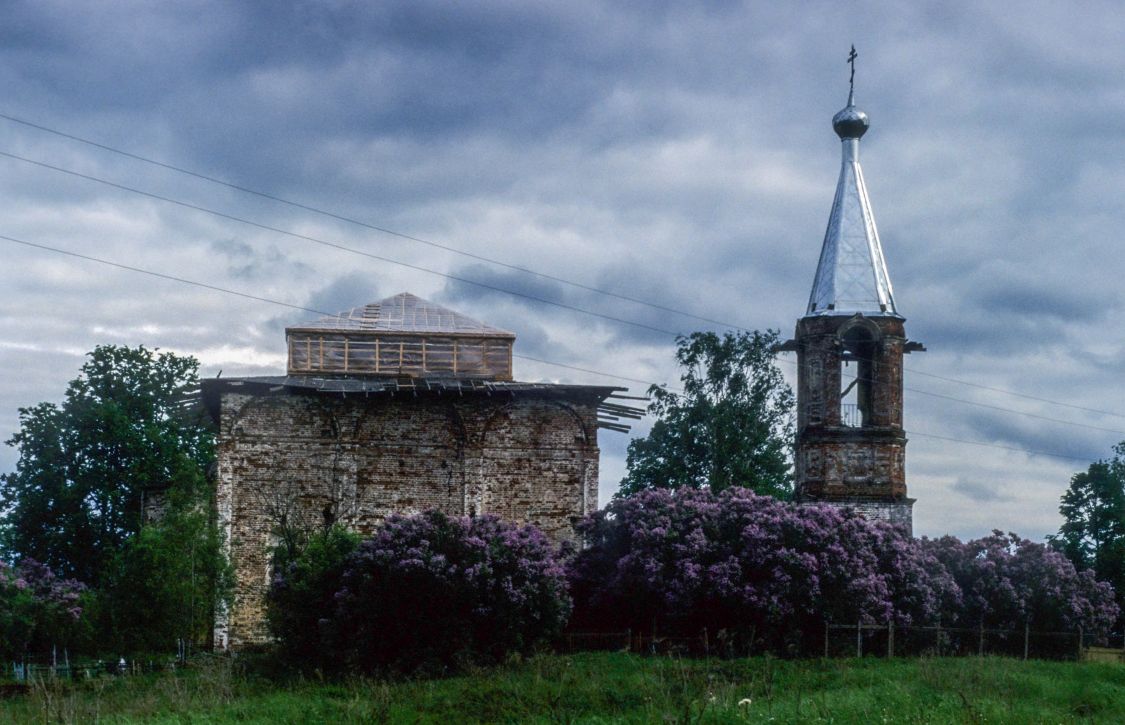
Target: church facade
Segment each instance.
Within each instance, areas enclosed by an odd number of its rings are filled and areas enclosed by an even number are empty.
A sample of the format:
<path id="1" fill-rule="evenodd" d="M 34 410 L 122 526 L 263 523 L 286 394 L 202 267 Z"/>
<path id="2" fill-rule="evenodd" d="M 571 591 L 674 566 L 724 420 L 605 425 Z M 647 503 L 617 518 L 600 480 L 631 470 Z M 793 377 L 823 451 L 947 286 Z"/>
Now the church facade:
<path id="1" fill-rule="evenodd" d="M 903 356 L 926 348 L 907 339 L 903 317 L 898 310 L 859 161 L 859 142 L 870 126 L 867 115 L 854 105 L 854 95 L 850 93 L 847 106 L 833 117 L 833 127 L 842 142 L 842 166 L 807 310 L 797 323 L 794 337 L 779 349 L 797 352 L 797 432 L 794 461 L 797 500 L 854 508 L 869 518 L 891 521 L 912 531 L 912 499 L 908 496 L 905 472 L 906 435 L 903 426 Z"/>
<path id="2" fill-rule="evenodd" d="M 265 597 L 269 585 L 271 552 L 285 529 L 309 531 L 337 523 L 367 535 L 390 514 L 439 510 L 452 515 L 493 514 L 514 522 L 535 524 L 557 543 L 574 538 L 576 521 L 597 508 L 599 451 L 597 429 L 623 430 L 620 418 L 639 418 L 640 410 L 607 401 L 622 388 L 512 381 L 512 348 L 516 336 L 409 294 L 403 294 L 287 330 L 287 375 L 205 380 L 203 400 L 218 428 L 216 509 L 235 576 L 233 602 L 216 620 L 215 639 L 218 648 L 238 648 L 267 641 Z"/>

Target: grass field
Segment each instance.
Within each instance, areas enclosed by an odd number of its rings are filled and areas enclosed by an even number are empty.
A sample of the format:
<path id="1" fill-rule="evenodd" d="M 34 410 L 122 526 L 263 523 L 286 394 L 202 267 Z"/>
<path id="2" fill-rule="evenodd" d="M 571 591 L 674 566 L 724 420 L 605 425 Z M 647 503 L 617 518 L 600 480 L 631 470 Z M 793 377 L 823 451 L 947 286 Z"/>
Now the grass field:
<path id="1" fill-rule="evenodd" d="M 788 661 L 760 658 L 727 661 L 649 658 L 621 653 L 542 656 L 487 671 L 440 680 L 387 683 L 362 680 L 340 683 L 301 681 L 283 685 L 237 675 L 227 660 L 218 660 L 175 674 L 100 679 L 73 686 L 38 684 L 27 694 L 0 701 L 0 722 L 223 723 L 389 722 L 394 723 L 530 722 L 543 723 L 884 723 L 1004 723 L 1125 722 L 1125 666 L 983 658 L 824 660 Z"/>

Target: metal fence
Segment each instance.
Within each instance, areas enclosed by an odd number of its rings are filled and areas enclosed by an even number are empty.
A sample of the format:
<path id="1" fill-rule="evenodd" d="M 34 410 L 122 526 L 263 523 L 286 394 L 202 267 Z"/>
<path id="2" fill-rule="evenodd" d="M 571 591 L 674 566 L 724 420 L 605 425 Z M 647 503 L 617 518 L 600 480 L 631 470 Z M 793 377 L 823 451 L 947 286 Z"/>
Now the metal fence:
<path id="1" fill-rule="evenodd" d="M 893 624 L 846 624 L 830 623 L 825 626 L 823 656 L 828 657 L 856 656 L 944 656 L 995 655 L 1028 659 L 1078 660 L 1086 644 L 1082 631 L 1050 631 L 1034 630 L 1027 624 L 1021 628 L 959 628 L 936 626 L 897 627 Z"/>
<path id="2" fill-rule="evenodd" d="M 733 657 L 768 653 L 792 656 L 858 657 L 980 656 L 991 655 L 1028 659 L 1125 661 L 1125 635 L 1115 635 L 1107 641 L 1089 642 L 1080 629 L 1073 631 L 1048 631 L 1032 629 L 1029 624 L 1014 628 L 919 626 L 902 627 L 893 624 L 851 623 L 825 623 L 821 632 L 805 632 L 781 642 L 756 638 L 753 632 L 709 631 L 706 627 L 694 636 L 674 636 L 628 630 L 608 632 L 566 632 L 555 642 L 555 650 L 561 652 L 598 651 L 626 651 L 644 654 Z"/>
<path id="3" fill-rule="evenodd" d="M 34 680 L 55 679 L 91 679 L 102 676 L 126 676 L 171 670 L 184 664 L 178 657 L 158 658 L 105 660 L 85 659 L 70 661 L 68 657 L 61 661 L 56 660 L 50 656 L 25 659 L 17 662 L 0 663 L 0 681 L 7 680 L 19 683 L 26 683 Z"/>

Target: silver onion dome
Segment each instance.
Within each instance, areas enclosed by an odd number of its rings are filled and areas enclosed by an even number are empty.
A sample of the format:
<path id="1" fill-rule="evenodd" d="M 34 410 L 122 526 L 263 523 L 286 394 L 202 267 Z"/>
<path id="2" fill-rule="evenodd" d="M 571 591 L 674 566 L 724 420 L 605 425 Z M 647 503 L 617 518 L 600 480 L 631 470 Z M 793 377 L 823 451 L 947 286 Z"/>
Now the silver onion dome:
<path id="1" fill-rule="evenodd" d="M 850 96 L 848 105 L 833 116 L 832 122 L 833 128 L 838 136 L 842 139 L 859 139 L 865 134 L 869 127 L 869 120 L 867 114 L 855 106 Z"/>

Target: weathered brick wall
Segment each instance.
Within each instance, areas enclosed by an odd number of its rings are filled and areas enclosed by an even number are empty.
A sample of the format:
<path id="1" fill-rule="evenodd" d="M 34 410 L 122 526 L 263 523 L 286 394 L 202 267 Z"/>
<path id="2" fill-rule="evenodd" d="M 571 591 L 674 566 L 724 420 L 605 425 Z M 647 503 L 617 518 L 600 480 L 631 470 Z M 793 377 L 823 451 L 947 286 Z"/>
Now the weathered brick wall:
<path id="1" fill-rule="evenodd" d="M 866 500 L 857 498 L 852 500 L 838 500 L 807 502 L 808 503 L 824 504 L 841 508 L 851 508 L 868 520 L 885 521 L 904 527 L 908 534 L 912 537 L 912 513 L 913 499 L 905 499 L 898 501 Z"/>
<path id="2" fill-rule="evenodd" d="M 574 537 L 573 522 L 597 507 L 598 453 L 596 434 L 596 400 L 564 401 L 529 397 L 377 398 L 280 395 L 258 396 L 224 393 L 221 400 L 221 427 L 218 448 L 217 508 L 237 580 L 232 606 L 217 621 L 216 642 L 233 647 L 264 641 L 264 595 L 268 586 L 271 534 L 283 517 L 288 525 L 315 527 L 334 519 L 361 533 L 370 533 L 389 513 L 413 513 L 434 508 L 454 515 L 491 513 L 519 523 L 534 523 L 558 542 Z"/>
<path id="3" fill-rule="evenodd" d="M 902 363 L 906 340 L 901 318 L 854 316 L 808 316 L 798 322 L 796 333 L 798 356 L 798 428 L 795 455 L 795 476 L 799 500 L 854 508 L 869 518 L 892 521 L 912 529 L 912 500 L 908 499 L 905 475 L 905 450 L 907 441 L 903 428 L 903 388 Z M 871 337 L 870 357 L 863 362 L 870 375 L 870 415 L 859 428 L 845 425 L 841 416 L 840 395 L 847 383 L 842 371 L 845 335 L 854 326 L 861 326 Z M 851 360 L 850 372 L 858 376 L 859 362 Z"/>

